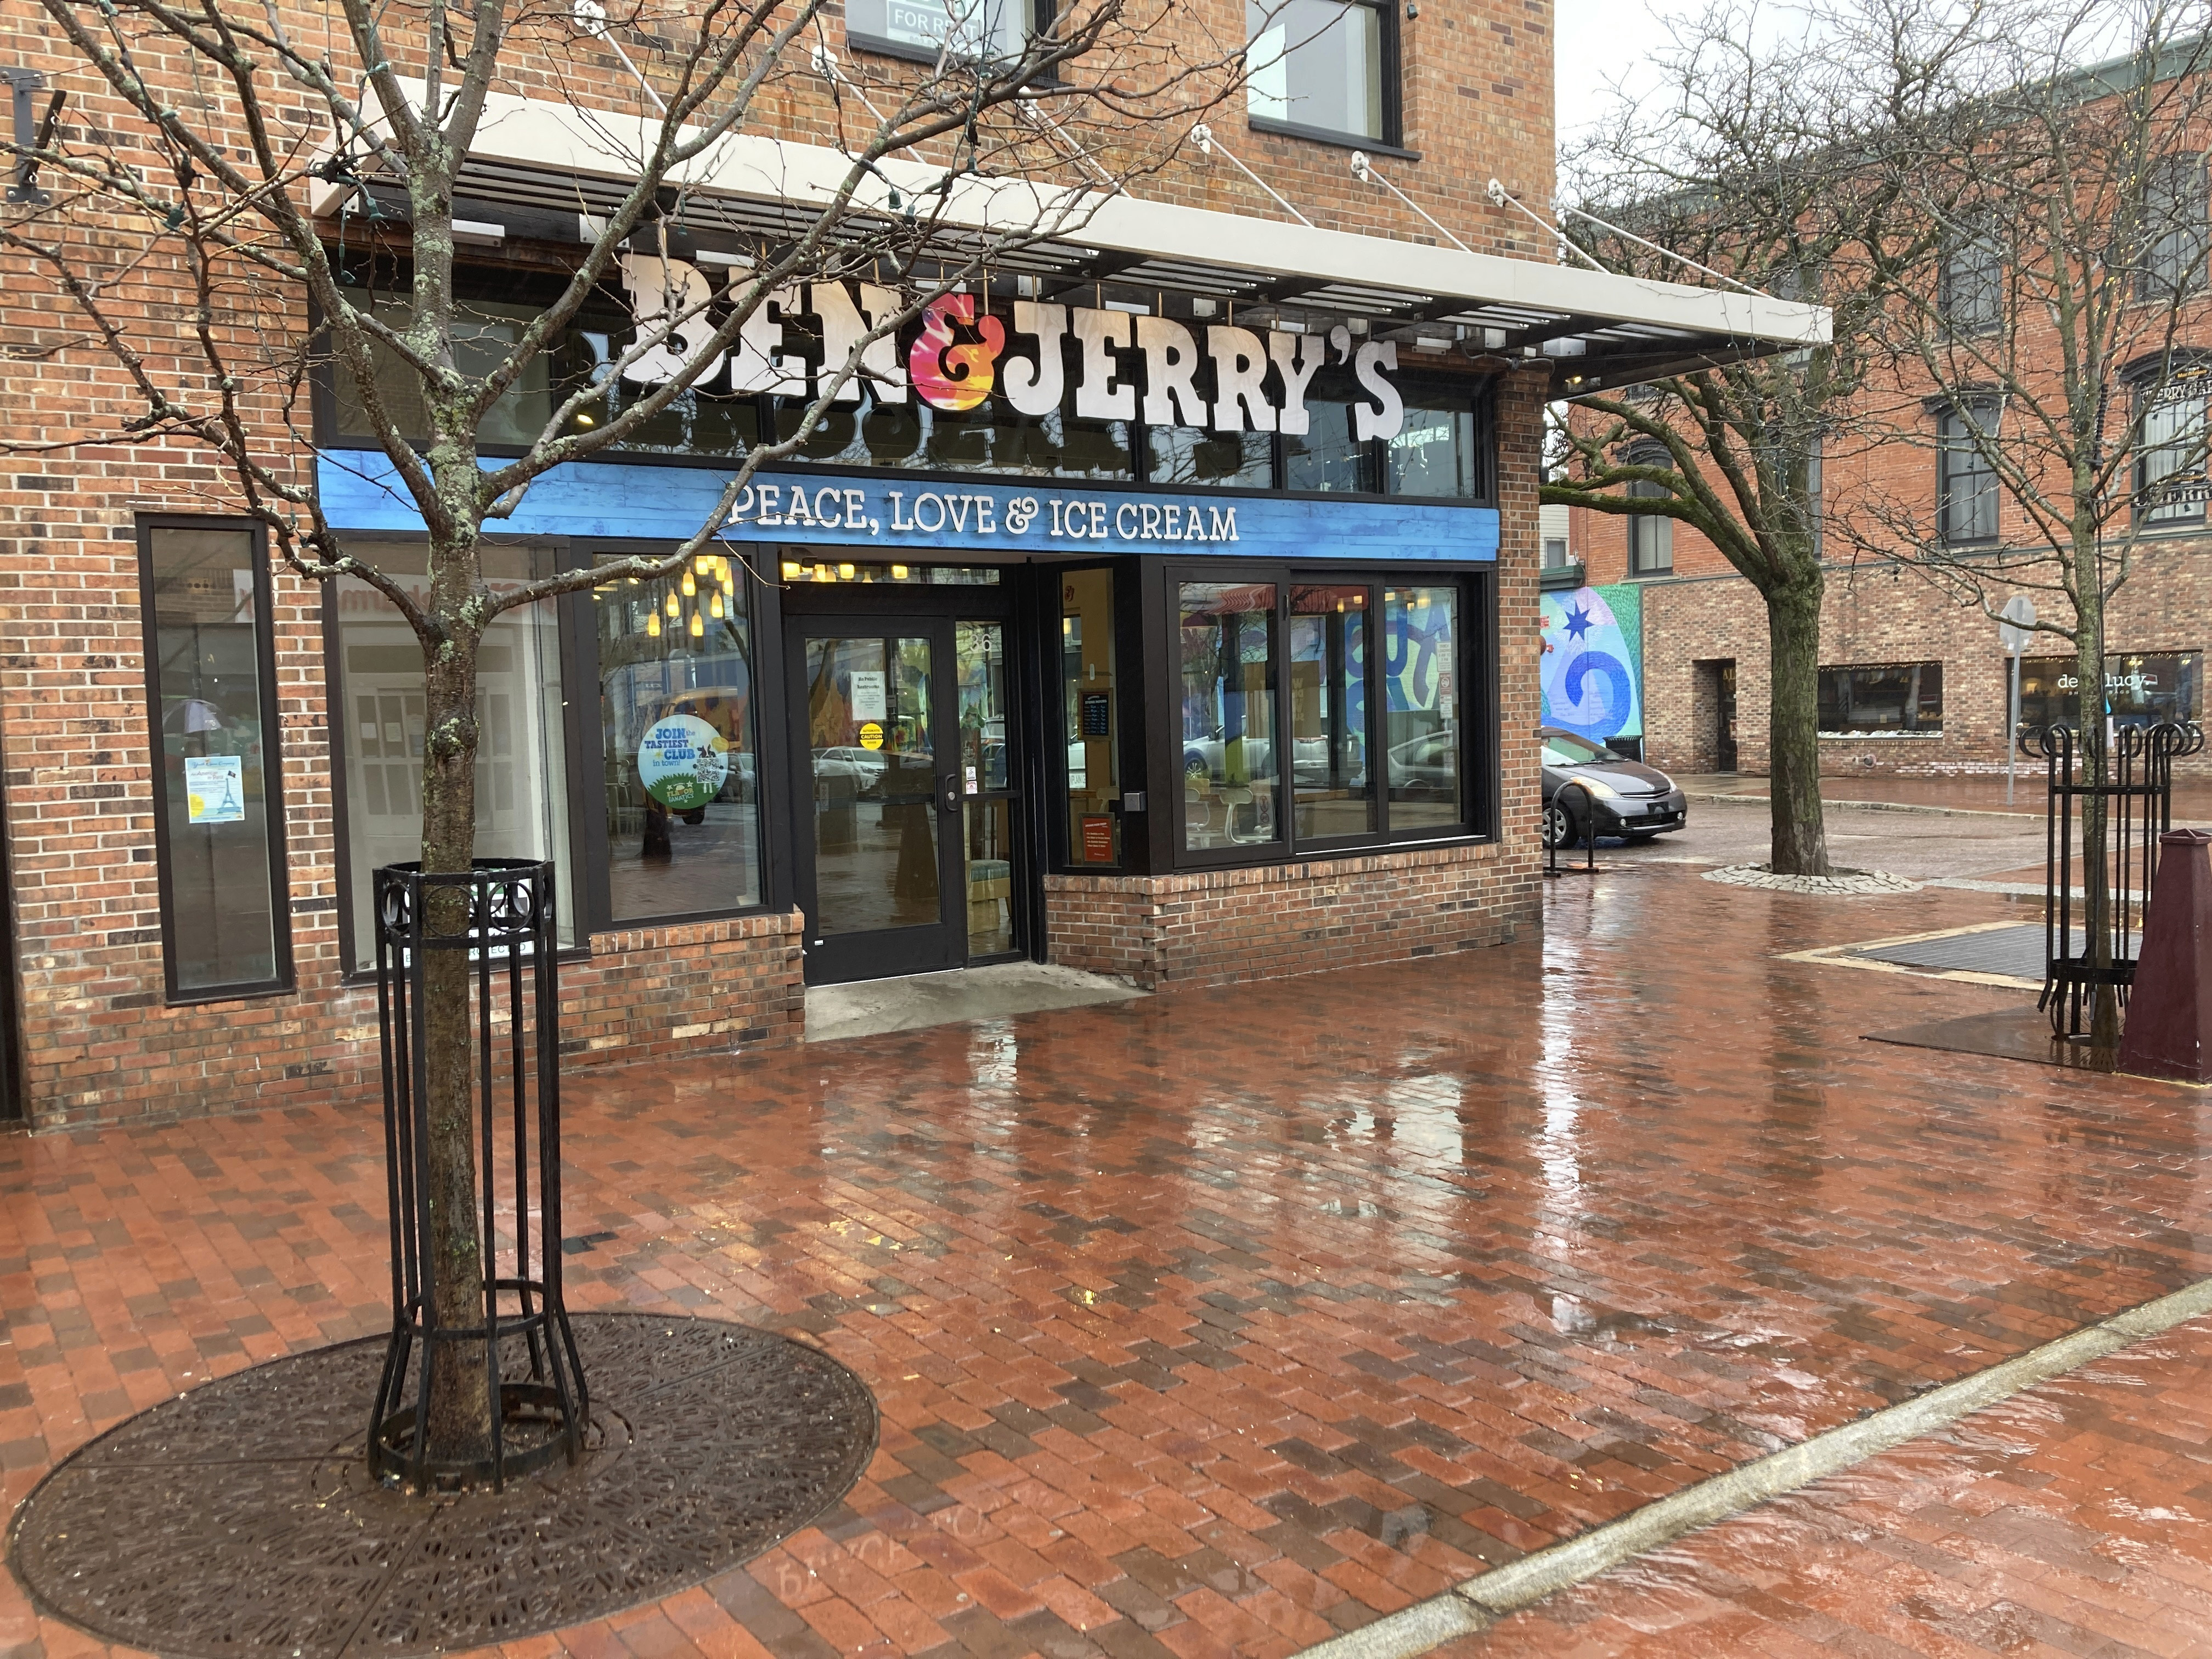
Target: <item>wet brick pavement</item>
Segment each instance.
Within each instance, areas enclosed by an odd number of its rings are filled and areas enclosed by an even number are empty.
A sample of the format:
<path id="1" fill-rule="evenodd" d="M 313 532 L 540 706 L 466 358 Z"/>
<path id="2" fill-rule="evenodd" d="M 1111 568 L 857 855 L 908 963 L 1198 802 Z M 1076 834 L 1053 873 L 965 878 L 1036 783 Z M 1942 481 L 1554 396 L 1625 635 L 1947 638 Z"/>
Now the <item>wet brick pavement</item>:
<path id="1" fill-rule="evenodd" d="M 520 1655 L 1284 1655 L 1712 1473 L 2212 1273 L 2195 1091 L 1857 1041 L 1862 1032 L 2014 1003 L 1987 988 L 1778 960 L 1782 952 L 2026 915 L 2008 899 L 1948 891 L 1844 902 L 1712 888 L 1680 866 L 1649 866 L 1558 884 L 1544 940 L 1376 969 L 577 1079 L 568 1102 L 573 1304 L 724 1313 L 818 1340 L 870 1381 L 885 1413 L 880 1454 L 843 1506 L 775 1553 L 663 1604 L 513 1649 Z M 379 1133 L 371 1109 L 357 1106 L 0 1143 L 0 1488 L 12 1505 L 56 1456 L 163 1394 L 289 1349 L 380 1328 L 386 1290 Z M 62 1656 L 91 1644 L 31 1615 L 11 1585 L 0 1592 L 0 1649 Z"/>
<path id="2" fill-rule="evenodd" d="M 2112 1659 L 2212 1653 L 2212 1322 L 2197 1321 L 1999 1403 L 1951 1427 L 1638 1559 L 1483 1633 L 1438 1650 L 1437 1659 L 1707 1659 L 1717 1655 L 1914 1656 L 2066 1654 Z"/>

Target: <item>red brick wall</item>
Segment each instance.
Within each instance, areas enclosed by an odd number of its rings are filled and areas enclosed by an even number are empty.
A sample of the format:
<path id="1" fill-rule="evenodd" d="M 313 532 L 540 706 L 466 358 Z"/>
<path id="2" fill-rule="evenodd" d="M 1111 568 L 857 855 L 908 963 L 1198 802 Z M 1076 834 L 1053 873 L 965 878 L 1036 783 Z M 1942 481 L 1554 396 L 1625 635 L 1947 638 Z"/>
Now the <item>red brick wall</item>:
<path id="1" fill-rule="evenodd" d="M 380 1085 L 378 1006 L 374 985 L 359 984 L 193 1007 L 162 1008 L 157 994 L 142 993 L 44 1016 L 47 1023 L 25 1044 L 43 1088 L 33 1097 L 40 1128 L 163 1121 L 228 1109 L 265 1109 L 294 1098 L 374 1100 Z M 558 973 L 562 1052 L 567 1066 L 784 1045 L 804 1035 L 801 917 L 795 910 L 591 935 L 589 959 L 563 961 Z M 158 984 L 161 970 L 156 942 L 151 974 Z"/>
<path id="2" fill-rule="evenodd" d="M 1909 572 L 1840 568 L 1828 571 L 1820 656 L 1823 665 L 1933 661 L 1943 664 L 1943 731 L 1940 737 L 1836 738 L 1821 743 L 1821 771 L 1829 775 L 1992 774 L 2004 770 L 2008 672 L 1993 622 Z M 1748 582 L 1733 578 L 1650 582 L 1644 586 L 1644 695 L 1646 753 L 1655 765 L 1691 772 L 1710 769 L 1712 710 L 1701 703 L 1697 664 L 1727 658 L 1736 661 L 1739 770 L 1763 774 L 1768 766 L 1768 650 L 1764 605 Z M 2113 599 L 2108 618 L 2109 650 L 2114 653 L 2198 650 L 2212 669 L 2212 544 L 2192 538 L 2140 550 L 2130 577 Z M 2212 775 L 2212 758 L 2202 756 L 2177 763 L 2183 775 Z M 2070 644 L 2053 636 L 2031 655 L 2069 656 Z M 2207 687 L 2199 681 L 2197 718 L 2205 719 Z M 2031 596 L 2047 614 L 2051 598 L 2039 592 Z"/>
<path id="3" fill-rule="evenodd" d="M 1060 875 L 1046 878 L 1048 948 L 1054 963 L 1126 978 L 1150 990 L 1207 986 L 1368 965 L 1499 944 L 1538 922 L 1538 874 L 1533 860 L 1492 844 L 1152 877 Z"/>

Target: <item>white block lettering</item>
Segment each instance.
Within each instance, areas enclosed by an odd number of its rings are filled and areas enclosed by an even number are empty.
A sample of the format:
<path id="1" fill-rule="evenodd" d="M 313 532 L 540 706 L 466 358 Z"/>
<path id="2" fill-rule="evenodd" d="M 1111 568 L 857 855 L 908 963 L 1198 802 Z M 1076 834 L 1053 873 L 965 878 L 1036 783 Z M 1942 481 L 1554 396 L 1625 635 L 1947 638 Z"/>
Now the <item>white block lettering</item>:
<path id="1" fill-rule="evenodd" d="M 1067 329 L 1068 309 L 1061 305 L 1017 301 L 1013 307 L 1014 331 L 1035 337 L 1038 350 L 1034 368 L 1025 360 L 1010 355 L 1001 360 L 1000 373 L 1009 401 L 1018 412 L 1038 416 L 1058 411 L 1065 396 L 1065 374 L 1062 345 Z"/>
<path id="2" fill-rule="evenodd" d="M 1268 363 L 1267 351 L 1257 334 L 1239 327 L 1216 325 L 1207 328 L 1209 354 L 1214 362 L 1217 395 L 1214 408 L 1214 428 L 1218 432 L 1236 432 L 1247 428 L 1265 433 L 1275 430 L 1275 413 L 1266 397 L 1263 383 Z"/>

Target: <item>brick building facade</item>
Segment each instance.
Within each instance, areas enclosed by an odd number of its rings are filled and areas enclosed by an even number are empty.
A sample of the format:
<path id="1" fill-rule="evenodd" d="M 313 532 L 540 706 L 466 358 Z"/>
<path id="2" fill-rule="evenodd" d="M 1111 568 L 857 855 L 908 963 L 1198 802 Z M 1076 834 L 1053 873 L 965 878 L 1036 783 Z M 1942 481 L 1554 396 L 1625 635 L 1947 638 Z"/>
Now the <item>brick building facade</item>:
<path id="1" fill-rule="evenodd" d="M 1028 954 L 1171 987 L 1428 954 L 1506 939 L 1536 918 L 1533 726 L 1539 428 L 1553 360 L 1516 337 L 1565 319 L 1659 314 L 1674 354 L 1764 350 L 1807 337 L 1808 308 L 1777 307 L 1767 332 L 1740 337 L 1699 320 L 1702 296 L 1552 271 L 1526 221 L 1486 199 L 1489 179 L 1540 202 L 1550 192 L 1552 40 L 1546 0 L 1414 9 L 1347 3 L 1397 77 L 1353 131 L 1270 118 L 1249 99 L 1211 112 L 1214 150 L 1188 143 L 1119 204 L 1127 246 L 1058 283 L 1062 302 L 1174 320 L 1194 339 L 1239 314 L 1290 339 L 1393 342 L 1421 448 L 1382 423 L 1345 452 L 1352 481 L 1309 478 L 1282 435 L 1233 478 L 1163 476 L 1143 427 L 1126 425 L 1127 472 L 870 471 L 835 453 L 775 470 L 781 492 L 682 577 L 635 594 L 617 583 L 515 618 L 487 649 L 478 851 L 554 860 L 562 883 L 562 1048 L 576 1063 L 796 1041 L 807 981 Z M 275 568 L 221 467 L 180 440 L 119 441 L 133 390 L 76 325 L 49 272 L 13 252 L 0 259 L 0 383 L 27 450 L 0 475 L 0 724 L 13 963 L 9 1109 L 47 1128 L 369 1095 L 379 1063 L 366 872 L 405 847 L 422 750 L 419 666 L 377 595 Z M 499 234 L 468 260 L 471 303 L 492 319 L 520 317 L 591 223 L 545 204 L 620 185 L 516 131 L 574 135 L 639 105 L 635 85 L 610 52 L 569 35 L 517 54 L 483 155 L 511 195 L 462 203 Z M 581 467 L 503 526 L 501 559 L 536 570 L 680 541 L 727 455 L 690 446 Z M 313 441 L 274 449 L 352 545 L 374 545 L 404 578 L 421 524 L 329 380 L 316 386 Z M 26 0 L 0 0 L 0 58 L 67 93 L 63 137 L 89 146 L 130 120 Z M 758 129 L 817 157 L 838 131 L 826 81 L 795 68 L 765 93 Z M 318 187 L 322 234 L 401 268 L 406 226 L 360 215 L 351 185 Z M 711 799 L 659 793 L 647 750 L 687 727 L 715 736 Z M 890 82 L 902 70 L 830 14 L 825 39 L 851 81 Z M 1473 248 L 1462 253 L 1349 166 L 1358 147 Z M 975 513 L 976 534 L 882 540 L 927 501 Z M 189 353 L 155 295 L 133 314 L 165 368 Z M 738 216 L 794 202 L 740 182 L 701 188 Z M 1241 40 L 1236 0 L 1200 0 L 1185 23 Z M 994 275 L 975 290 L 992 313 L 1051 293 Z M 306 295 L 278 289 L 263 322 L 307 339 Z M 866 501 L 872 540 L 827 533 L 822 508 Z M 832 938 L 849 880 L 884 927 Z M 1314 228 L 1291 224 L 1224 147 L 1292 202 Z M 1146 545 L 1161 522 L 1194 531 L 1173 553 Z M 904 803 L 896 781 L 926 769 L 928 805 Z M 1149 254 L 1164 270 L 1133 287 L 1115 278 Z M 656 40 L 616 33 L 650 71 Z M 1553 280 L 1577 289 L 1551 313 L 1538 297 Z M 734 378 L 731 404 L 775 416 Z M 702 231 L 698 259 L 737 257 Z"/>
<path id="2" fill-rule="evenodd" d="M 2212 362 L 2212 205 L 2204 191 L 2204 109 L 2199 57 L 2177 47 L 2148 72 L 2133 58 L 2084 69 L 2054 93 L 2050 128 L 2075 139 L 2067 166 L 2087 215 L 2136 214 L 2145 226 L 2132 252 L 2081 262 L 2045 251 L 2045 223 L 2067 222 L 2074 242 L 2103 234 L 2087 221 L 2047 221 L 2036 201 L 1956 210 L 1986 227 L 1979 240 L 1943 245 L 1914 276 L 1918 301 L 1889 306 L 1890 362 L 1873 345 L 1863 388 L 1833 415 L 1814 462 L 1826 571 L 1820 647 L 1822 775 L 1952 775 L 2004 771 L 2010 745 L 2009 663 L 1990 613 L 2026 597 L 2045 623 L 2071 624 L 2071 609 L 2056 580 L 2069 498 L 2067 453 L 2039 432 L 2070 428 L 2056 294 L 2100 321 L 2072 324 L 2071 351 L 2101 399 L 2099 445 L 2081 447 L 2094 468 L 2121 459 L 2106 528 L 2106 580 L 2128 573 L 2106 605 L 2104 712 L 2124 724 L 2204 717 L 2203 667 L 2212 647 L 2212 522 L 2204 497 L 2205 367 Z M 1641 620 L 1638 708 L 1644 757 L 1681 771 L 1767 770 L 1770 678 L 1766 609 L 1706 536 L 1683 522 L 1609 514 L 1571 507 L 1565 561 L 1545 587 L 1634 588 Z M 2021 727 L 2076 721 L 2082 702 L 2069 638 L 2035 634 L 2021 661 Z M 1963 424 L 1973 410 L 1986 411 L 2007 464 L 2043 493 L 2045 523 L 2029 512 Z M 1666 462 L 1648 434 L 1620 445 L 1620 460 Z M 2032 135 L 2014 165 L 2028 179 L 2041 155 Z M 1592 433 L 1606 417 L 1585 410 L 1572 416 Z M 2212 757 L 2180 762 L 2187 772 L 2212 773 Z M 2166 196 L 2155 179 L 2194 180 Z M 2017 580 L 1990 573 L 2002 559 Z"/>

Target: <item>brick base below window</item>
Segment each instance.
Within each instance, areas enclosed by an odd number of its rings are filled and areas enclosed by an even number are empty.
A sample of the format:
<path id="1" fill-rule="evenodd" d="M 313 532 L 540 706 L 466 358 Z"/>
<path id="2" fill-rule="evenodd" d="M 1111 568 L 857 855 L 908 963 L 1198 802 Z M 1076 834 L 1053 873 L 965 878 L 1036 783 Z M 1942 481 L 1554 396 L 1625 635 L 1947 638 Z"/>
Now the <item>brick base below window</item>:
<path id="1" fill-rule="evenodd" d="M 377 1002 L 374 986 L 306 983 L 292 996 L 169 1008 L 143 994 L 116 997 L 106 1008 L 52 1007 L 34 994 L 27 1000 L 24 1049 L 27 1114 L 33 1129 L 163 1121 L 308 1102 L 357 1101 L 370 1108 L 380 1091 Z M 804 1035 L 801 917 L 796 910 L 593 934 L 590 958 L 562 963 L 558 972 L 564 1067 L 787 1044 Z M 158 943 L 147 957 L 153 977 L 159 979 Z"/>
<path id="2" fill-rule="evenodd" d="M 1506 942 L 1538 919 L 1540 873 L 1534 857 L 1524 852 L 1508 858 L 1496 843 L 1154 877 L 1062 875 L 1045 878 L 1048 947 L 1053 963 L 1124 978 L 1149 990 L 1215 985 L 1393 961 Z"/>

